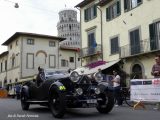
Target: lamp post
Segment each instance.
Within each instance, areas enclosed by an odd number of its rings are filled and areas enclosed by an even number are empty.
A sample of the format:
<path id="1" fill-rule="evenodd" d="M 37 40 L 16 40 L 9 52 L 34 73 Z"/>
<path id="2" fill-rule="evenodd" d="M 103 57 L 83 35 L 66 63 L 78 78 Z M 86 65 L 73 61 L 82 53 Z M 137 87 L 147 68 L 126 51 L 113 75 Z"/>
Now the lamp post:
<path id="1" fill-rule="evenodd" d="M 100 21 L 101 33 L 101 47 L 102 59 L 103 62 L 103 39 L 102 41 L 103 37 L 103 33 L 102 35 L 103 30 L 102 25 L 102 11 L 98 6 L 97 4 L 97 8 L 100 12 Z"/>
<path id="2" fill-rule="evenodd" d="M 7 2 L 13 3 L 15 8 L 19 8 L 19 4 L 15 2 L 13 2 L 9 0 L 3 0 Z"/>

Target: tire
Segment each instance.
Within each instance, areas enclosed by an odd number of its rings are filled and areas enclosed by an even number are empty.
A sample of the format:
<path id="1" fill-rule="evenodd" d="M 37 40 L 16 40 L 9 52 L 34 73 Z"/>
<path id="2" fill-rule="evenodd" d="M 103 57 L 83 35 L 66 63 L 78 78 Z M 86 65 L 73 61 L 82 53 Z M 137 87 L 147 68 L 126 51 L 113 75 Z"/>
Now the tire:
<path id="1" fill-rule="evenodd" d="M 49 102 L 49 106 L 51 110 L 52 114 L 55 118 L 62 118 L 64 116 L 65 112 L 65 107 L 66 103 L 65 102 L 65 95 L 64 91 L 60 91 L 57 87 L 52 87 L 50 93 Z"/>
<path id="2" fill-rule="evenodd" d="M 20 98 L 21 100 L 21 104 L 22 110 L 28 110 L 30 105 L 27 101 L 28 98 L 27 97 L 24 91 L 22 91 L 21 94 Z"/>
<path id="3" fill-rule="evenodd" d="M 114 105 L 115 99 L 114 101 L 114 96 L 112 92 L 105 92 L 107 93 L 102 93 L 100 94 L 100 98 L 102 98 L 102 101 L 98 102 L 98 103 L 97 107 L 96 107 L 99 112 L 102 113 L 109 113 L 112 109 Z"/>

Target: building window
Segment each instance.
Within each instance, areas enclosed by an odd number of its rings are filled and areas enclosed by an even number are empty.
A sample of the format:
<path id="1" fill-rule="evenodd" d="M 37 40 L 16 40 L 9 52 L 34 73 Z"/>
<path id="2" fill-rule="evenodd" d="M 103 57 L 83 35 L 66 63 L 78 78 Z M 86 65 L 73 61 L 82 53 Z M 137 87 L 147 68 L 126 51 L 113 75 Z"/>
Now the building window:
<path id="1" fill-rule="evenodd" d="M 84 19 L 86 22 L 91 20 L 95 18 L 96 18 L 97 14 L 97 6 L 95 5 L 92 6 L 84 10 Z"/>
<path id="2" fill-rule="evenodd" d="M 55 41 L 49 41 L 49 46 L 51 47 L 55 47 Z"/>
<path id="3" fill-rule="evenodd" d="M 34 67 L 34 54 L 32 53 L 27 53 L 27 59 L 26 68 L 29 69 L 33 69 Z"/>
<path id="4" fill-rule="evenodd" d="M 3 63 L 1 63 L 1 73 L 3 70 Z"/>
<path id="5" fill-rule="evenodd" d="M 137 29 L 130 32 L 130 49 L 131 55 L 137 54 L 140 53 L 140 48 L 141 48 L 140 44 L 140 40 L 139 29 Z"/>
<path id="6" fill-rule="evenodd" d="M 5 60 L 5 72 L 7 69 L 7 60 Z"/>
<path id="7" fill-rule="evenodd" d="M 18 39 L 16 42 L 16 46 L 18 46 Z"/>
<path id="8" fill-rule="evenodd" d="M 110 40 L 111 46 L 111 54 L 115 54 L 119 52 L 119 46 L 118 41 L 118 37 L 115 37 Z"/>
<path id="9" fill-rule="evenodd" d="M 80 61 L 80 58 L 78 58 L 78 61 Z"/>
<path id="10" fill-rule="evenodd" d="M 32 45 L 34 45 L 34 39 L 27 39 L 27 44 Z"/>
<path id="11" fill-rule="evenodd" d="M 55 68 L 56 66 L 56 56 L 54 55 L 49 55 L 49 67 L 51 68 Z"/>
<path id="12" fill-rule="evenodd" d="M 12 69 L 15 65 L 15 57 L 12 57 Z"/>
<path id="13" fill-rule="evenodd" d="M 12 49 L 12 43 L 10 46 L 10 49 Z"/>
<path id="14" fill-rule="evenodd" d="M 62 59 L 61 62 L 61 66 L 64 67 L 68 67 L 68 61 L 64 59 Z"/>
<path id="15" fill-rule="evenodd" d="M 69 29 L 71 32 L 71 25 L 69 25 Z"/>
<path id="16" fill-rule="evenodd" d="M 150 39 L 150 46 L 151 50 L 156 50 L 160 49 L 160 20 L 159 22 L 153 23 L 149 25 Z"/>
<path id="17" fill-rule="evenodd" d="M 127 11 L 128 11 L 138 6 L 142 3 L 142 0 L 124 0 L 124 10 Z"/>
<path id="18" fill-rule="evenodd" d="M 16 77 L 15 82 L 18 82 L 18 79 Z"/>
<path id="19" fill-rule="evenodd" d="M 95 39 L 95 30 L 90 30 L 92 31 L 88 31 L 88 47 L 95 47 L 96 40 Z"/>
<path id="20" fill-rule="evenodd" d="M 121 8 L 120 1 L 117 1 L 117 2 L 113 4 L 107 8 L 106 9 L 106 20 L 108 21 L 115 18 L 121 14 Z"/>
<path id="21" fill-rule="evenodd" d="M 135 79 L 142 79 L 143 77 L 142 71 L 142 67 L 138 64 L 135 64 L 132 68 L 131 80 L 132 79 L 134 78 Z"/>
<path id="22" fill-rule="evenodd" d="M 74 61 L 74 57 L 71 57 L 69 58 L 71 63 L 75 62 Z"/>

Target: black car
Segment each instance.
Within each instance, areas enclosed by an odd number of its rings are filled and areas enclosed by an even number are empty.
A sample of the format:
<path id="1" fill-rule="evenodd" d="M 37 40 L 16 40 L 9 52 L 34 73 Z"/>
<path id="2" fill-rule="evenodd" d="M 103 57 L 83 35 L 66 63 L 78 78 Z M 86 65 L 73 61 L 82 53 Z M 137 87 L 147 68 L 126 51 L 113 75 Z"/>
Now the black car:
<path id="1" fill-rule="evenodd" d="M 66 108 L 87 108 L 94 107 L 101 113 L 108 113 L 112 110 L 114 103 L 114 98 L 112 93 L 108 89 L 108 85 L 107 83 L 102 81 L 102 76 L 100 72 L 91 75 L 83 74 L 83 70 L 81 75 L 77 73 L 79 72 L 73 71 L 69 74 L 67 74 L 63 72 L 56 72 L 56 76 L 54 80 L 54 74 L 52 74 L 52 77 L 46 75 L 51 75 L 51 73 L 47 73 L 41 68 L 39 68 L 39 74 L 38 74 L 35 82 L 28 82 L 23 85 L 21 91 L 21 105 L 23 110 L 28 110 L 30 105 L 32 104 L 36 104 L 45 105 L 49 107 L 54 117 L 58 118 L 62 118 L 64 116 Z M 59 73 L 59 77 L 57 77 L 58 75 Z"/>

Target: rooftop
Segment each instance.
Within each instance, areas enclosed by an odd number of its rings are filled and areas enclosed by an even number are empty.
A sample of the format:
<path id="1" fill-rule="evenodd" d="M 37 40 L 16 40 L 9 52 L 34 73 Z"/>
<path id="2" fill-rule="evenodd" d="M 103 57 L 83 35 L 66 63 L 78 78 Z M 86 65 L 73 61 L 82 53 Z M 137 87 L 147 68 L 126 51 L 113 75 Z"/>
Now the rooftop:
<path id="1" fill-rule="evenodd" d="M 83 7 L 88 4 L 96 0 L 83 0 L 83 1 L 76 5 L 75 7 Z"/>
<path id="2" fill-rule="evenodd" d="M 20 32 L 16 32 L 16 33 L 12 35 L 9 39 L 5 41 L 2 45 L 8 45 L 9 44 L 17 38 L 17 37 L 22 36 L 30 36 L 35 37 L 48 38 L 61 41 L 65 40 L 67 38 L 63 38 L 55 36 L 40 34 L 34 33 Z"/>

